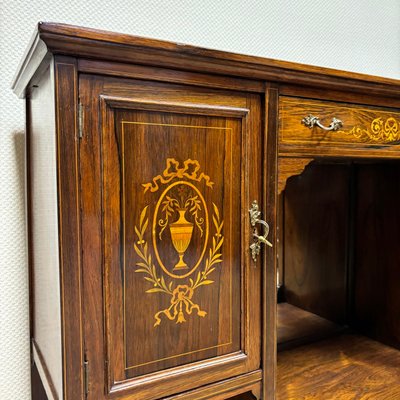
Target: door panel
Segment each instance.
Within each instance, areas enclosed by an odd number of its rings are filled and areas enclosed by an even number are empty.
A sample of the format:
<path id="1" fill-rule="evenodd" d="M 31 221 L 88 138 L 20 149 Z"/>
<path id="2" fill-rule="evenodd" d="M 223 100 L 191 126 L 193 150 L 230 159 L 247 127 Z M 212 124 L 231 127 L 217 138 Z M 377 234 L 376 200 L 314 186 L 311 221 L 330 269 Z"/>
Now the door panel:
<path id="1" fill-rule="evenodd" d="M 122 194 L 122 238 L 116 240 L 116 249 L 122 241 L 122 252 L 117 251 L 115 265 L 122 266 L 122 271 L 111 266 L 110 300 L 115 306 L 115 318 L 120 319 L 119 310 L 123 309 L 122 330 L 114 333 L 115 342 L 109 345 L 114 348 L 123 343 L 125 371 L 128 377 L 136 376 L 240 350 L 240 295 L 233 297 L 233 293 L 240 293 L 240 247 L 228 245 L 240 242 L 240 231 L 234 229 L 240 225 L 240 206 L 237 197 L 240 181 L 233 181 L 233 176 L 241 176 L 239 167 L 241 126 L 240 120 L 217 117 L 194 116 L 159 112 L 117 111 L 115 115 L 116 137 L 120 169 L 111 168 L 110 174 L 121 175 L 120 189 L 115 187 L 118 177 L 111 177 L 110 190 Z M 110 322 L 118 331 L 117 323 Z"/>
<path id="2" fill-rule="evenodd" d="M 258 369 L 260 365 L 260 268 L 255 268 L 248 251 L 251 237 L 247 211 L 252 200 L 259 198 L 260 185 L 255 166 L 259 159 L 259 98 L 255 95 L 246 95 L 119 79 L 106 79 L 82 76 L 80 84 L 81 101 L 86 109 L 99 109 L 98 124 L 87 123 L 88 135 L 99 135 L 99 156 L 101 172 L 98 190 L 102 193 L 102 219 L 103 285 L 86 294 L 103 296 L 102 328 L 85 333 L 88 352 L 98 367 L 103 361 L 107 367 L 104 377 L 106 393 L 140 399 L 158 398 Z M 102 335 L 106 351 L 101 355 L 94 351 Z M 99 271 L 87 264 L 86 275 Z M 99 398 L 99 386 L 90 398 Z M 82 192 L 86 186 L 82 180 Z"/>

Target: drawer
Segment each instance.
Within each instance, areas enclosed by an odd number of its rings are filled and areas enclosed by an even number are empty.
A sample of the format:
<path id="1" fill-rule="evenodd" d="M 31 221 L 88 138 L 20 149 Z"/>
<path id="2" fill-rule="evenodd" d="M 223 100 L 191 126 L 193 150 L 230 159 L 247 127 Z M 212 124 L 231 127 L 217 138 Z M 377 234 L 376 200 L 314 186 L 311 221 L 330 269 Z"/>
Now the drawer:
<path id="1" fill-rule="evenodd" d="M 395 153 L 400 151 L 400 111 L 391 109 L 356 105 L 347 103 L 315 100 L 295 97 L 281 96 L 279 102 L 279 145 L 281 153 L 298 153 L 314 155 L 327 155 L 338 156 L 347 155 L 396 157 Z M 315 124 L 312 128 L 306 124 L 312 125 L 311 117 L 317 117 L 319 123 L 330 130 L 323 129 Z M 336 125 L 335 130 L 331 129 L 336 119 Z"/>

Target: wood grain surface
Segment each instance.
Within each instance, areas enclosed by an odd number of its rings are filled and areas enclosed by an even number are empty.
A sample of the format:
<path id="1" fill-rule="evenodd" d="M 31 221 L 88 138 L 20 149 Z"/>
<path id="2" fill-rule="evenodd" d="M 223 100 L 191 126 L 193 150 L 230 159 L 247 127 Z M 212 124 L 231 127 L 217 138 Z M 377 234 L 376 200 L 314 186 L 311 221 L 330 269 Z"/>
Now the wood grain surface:
<path id="1" fill-rule="evenodd" d="M 303 85 L 314 88 L 321 88 L 346 91 L 371 95 L 385 95 L 390 97 L 399 98 L 399 89 L 400 85 L 398 80 L 371 76 L 349 72 L 270 59 L 201 48 L 188 45 L 87 28 L 57 23 L 44 23 L 40 22 L 27 49 L 13 83 L 13 89 L 17 95 L 22 96 L 25 88 L 32 76 L 43 60 L 49 53 L 73 55 L 78 57 L 164 67 L 189 71 L 199 71 L 220 75 L 242 77 L 254 79 Z"/>
<path id="2" fill-rule="evenodd" d="M 276 279 L 277 257 L 285 264 L 284 281 L 288 302 L 336 322 L 350 321 L 359 331 L 400 348 L 398 223 L 399 167 L 372 165 L 349 171 L 348 165 L 314 166 L 322 159 L 400 159 L 400 81 L 195 47 L 181 44 L 54 23 L 39 23 L 14 80 L 13 91 L 19 96 L 40 94 L 41 76 L 54 61 L 54 81 L 48 89 L 56 94 L 35 111 L 28 103 L 27 116 L 46 114 L 56 125 L 54 152 L 58 190 L 53 206 L 58 209 L 60 264 L 61 327 L 63 360 L 63 400 L 138 399 L 223 399 L 251 391 L 252 397 L 276 400 Z M 358 335 L 345 335 L 279 354 L 278 399 L 328 399 L 399 400 L 399 352 Z M 204 197 L 214 227 L 224 221 L 220 264 L 207 279 L 197 270 L 196 260 L 209 257 L 220 237 L 211 229 L 206 239 L 185 203 L 172 214 L 164 237 L 159 224 L 166 199 L 184 196 L 185 187 Z M 271 228 L 270 238 L 274 245 L 254 265 L 249 255 L 252 233 L 247 212 L 253 199 L 258 201 Z M 149 184 L 147 197 L 159 176 L 168 181 L 166 159 L 175 159 L 185 183 L 164 189 L 158 198 L 145 198 L 142 184 Z M 334 115 L 345 123 L 340 132 L 324 133 L 301 126 L 301 119 L 314 112 L 326 126 Z M 189 176 L 200 177 L 191 168 L 184 180 L 180 167 L 188 160 L 198 160 L 203 172 L 215 185 L 210 195 L 204 178 L 194 182 Z M 280 326 L 295 337 L 303 336 L 310 314 L 294 329 L 295 316 L 289 311 Z M 30 263 L 35 264 L 35 222 L 31 212 L 42 204 L 30 204 Z M 193 268 L 194 281 L 206 279 L 193 293 L 183 279 L 185 263 Z M 28 175 L 29 201 L 34 203 L 40 184 L 33 168 Z M 143 280 L 143 269 L 157 259 L 164 260 L 163 280 L 151 270 Z M 33 293 L 33 335 L 39 332 L 40 295 Z M 174 240 L 171 226 L 182 228 L 197 230 Z M 28 138 L 30 164 L 35 164 L 35 138 Z M 147 244 L 143 267 L 136 247 Z M 192 247 L 177 251 L 179 240 L 187 240 Z M 35 280 L 36 264 L 32 270 L 32 289 L 41 287 Z M 89 363 L 86 386 L 83 362 Z M 158 289 L 169 291 L 167 303 Z M 121 126 L 128 121 L 135 124 L 123 131 Z M 311 159 L 317 160 L 298 176 Z M 48 108 L 57 110 L 51 118 Z M 283 192 L 278 207 L 278 191 Z M 30 121 L 27 129 L 36 129 Z"/>
<path id="3" fill-rule="evenodd" d="M 278 196 L 285 190 L 287 180 L 291 177 L 296 175 L 300 175 L 304 170 L 307 166 L 309 164 L 315 159 L 312 158 L 302 158 L 278 157 Z"/>
<path id="4" fill-rule="evenodd" d="M 262 205 L 262 216 L 268 223 L 270 227 L 269 240 L 275 245 L 271 248 L 264 246 L 262 257 L 263 274 L 262 285 L 262 300 L 263 306 L 262 311 L 263 315 L 262 319 L 263 323 L 262 334 L 262 355 L 263 382 L 261 398 L 266 399 L 274 399 L 275 395 L 276 371 L 276 310 L 277 288 L 277 257 L 278 249 L 275 244 L 277 240 L 277 226 L 276 222 L 277 206 L 277 152 L 278 130 L 276 115 L 277 111 L 279 94 L 277 88 L 273 85 L 268 85 L 265 94 L 265 127 L 263 131 L 262 143 L 264 147 L 261 168 L 263 179 L 261 190 L 263 194 Z"/>
<path id="5" fill-rule="evenodd" d="M 309 343 L 329 337 L 343 329 L 343 327 L 317 315 L 301 309 L 288 303 L 279 303 L 277 306 L 277 337 L 278 351 L 283 350 L 297 346 L 301 344 Z"/>
<path id="6" fill-rule="evenodd" d="M 94 234 L 94 240 L 87 240 L 84 255 L 86 296 L 94 300 L 85 304 L 87 318 L 91 321 L 85 329 L 86 356 L 91 366 L 89 399 L 104 398 L 104 384 L 112 395 L 133 399 L 158 399 L 195 389 L 193 396 L 200 398 L 208 391 L 207 384 L 259 370 L 261 355 L 261 317 L 260 268 L 251 267 L 248 247 L 251 236 L 247 222 L 250 199 L 260 199 L 261 179 L 256 177 L 261 158 L 259 154 L 260 102 L 257 95 L 184 87 L 177 85 L 109 78 L 94 78 L 88 75 L 81 78 L 81 100 L 86 114 L 82 144 L 82 201 L 84 214 L 82 230 L 85 239 Z M 192 227 L 189 246 L 181 252 L 187 267 L 177 268 L 179 257 L 170 226 L 177 223 L 182 210 Z M 202 272 L 220 237 L 224 238 L 214 271 L 204 278 Z M 196 217 L 186 203 L 186 196 L 202 199 L 197 217 L 201 224 L 197 226 Z M 253 381 L 255 377 L 244 375 L 240 386 L 260 393 L 260 384 Z M 165 204 L 169 197 L 180 210 L 170 210 L 168 225 L 163 231 L 159 222 L 167 219 Z M 193 290 L 191 280 L 204 279 L 205 283 Z M 101 369 L 105 361 L 108 367 L 106 383 Z M 234 382 L 230 388 L 232 395 L 241 392 Z M 157 266 L 150 273 L 145 271 L 149 263 Z M 101 192 L 105 216 L 101 219 Z M 223 228 L 219 236 L 216 230 L 223 220 Z M 99 258 L 104 250 L 103 271 Z M 98 231 L 104 231 L 103 244 L 100 239 Z"/>
<path id="7" fill-rule="evenodd" d="M 293 177 L 288 180 L 285 192 L 284 219 L 284 290 L 286 301 L 291 304 L 338 323 L 344 322 L 346 315 L 346 253 L 349 193 L 349 169 L 347 165 L 311 164 L 306 169 L 303 174 Z"/>
<path id="8" fill-rule="evenodd" d="M 78 115 L 78 77 L 76 67 L 76 59 L 61 56 L 55 58 L 55 68 L 57 145 L 58 211 L 60 250 L 60 269 L 61 289 L 63 368 L 64 396 L 65 400 L 80 399 L 84 394 L 83 363 L 84 359 L 83 338 L 82 291 L 81 247 L 80 204 L 79 179 L 80 175 L 79 166 Z"/>
<path id="9" fill-rule="evenodd" d="M 400 220 L 398 202 L 400 194 L 400 163 L 387 163 L 359 165 L 357 169 L 357 195 L 355 228 L 357 233 L 355 243 L 354 290 L 354 297 L 353 322 L 354 326 L 369 336 L 400 349 L 400 297 L 399 293 L 400 271 L 400 255 L 398 242 L 400 235 Z"/>
<path id="10" fill-rule="evenodd" d="M 279 353 L 278 360 L 277 400 L 395 400 L 400 398 L 400 352 L 372 340 L 356 334 L 345 334 L 340 336 Z"/>
<path id="11" fill-rule="evenodd" d="M 382 157 L 400 157 L 400 114 L 398 110 L 364 106 L 346 103 L 331 102 L 293 97 L 281 96 L 279 108 L 280 131 L 279 135 L 280 141 L 279 146 L 281 154 L 290 151 L 291 147 L 305 155 L 317 155 L 342 156 L 346 154 L 353 157 L 371 156 L 371 151 Z M 303 124 L 302 119 L 310 115 L 320 118 L 320 123 L 327 127 L 331 124 L 332 118 L 336 118 L 342 121 L 343 126 L 335 131 L 327 131 L 315 126 L 311 129 Z"/>

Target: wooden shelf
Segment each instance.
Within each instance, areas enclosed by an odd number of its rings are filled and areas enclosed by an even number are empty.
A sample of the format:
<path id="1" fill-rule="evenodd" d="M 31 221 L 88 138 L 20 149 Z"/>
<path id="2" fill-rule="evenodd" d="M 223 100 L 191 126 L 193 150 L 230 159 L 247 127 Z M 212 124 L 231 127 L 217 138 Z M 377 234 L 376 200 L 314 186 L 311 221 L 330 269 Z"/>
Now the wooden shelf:
<path id="1" fill-rule="evenodd" d="M 295 347 L 303 344 L 310 343 L 335 335 L 341 332 L 346 328 L 341 325 L 339 325 L 312 313 L 306 311 L 287 303 L 279 303 L 277 307 L 277 333 L 278 351 Z"/>
<path id="2" fill-rule="evenodd" d="M 400 399 L 400 351 L 359 335 L 353 334 L 343 334 L 338 336 L 311 344 L 280 352 L 278 358 L 277 400 L 354 400 L 393 400 Z"/>

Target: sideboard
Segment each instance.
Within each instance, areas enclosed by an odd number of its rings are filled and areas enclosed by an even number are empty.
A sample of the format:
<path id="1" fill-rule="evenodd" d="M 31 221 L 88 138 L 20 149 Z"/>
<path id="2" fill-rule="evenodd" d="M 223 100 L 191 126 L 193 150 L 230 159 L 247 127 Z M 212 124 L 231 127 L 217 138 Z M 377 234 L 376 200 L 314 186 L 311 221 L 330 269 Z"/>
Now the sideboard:
<path id="1" fill-rule="evenodd" d="M 12 85 L 16 95 L 26 99 L 27 133 L 26 137 L 32 357 L 49 399 L 79 400 L 122 399 L 148 400 L 243 399 L 400 399 L 400 267 L 400 218 L 398 200 L 400 193 L 400 81 L 219 51 L 56 23 L 39 23 Z"/>

